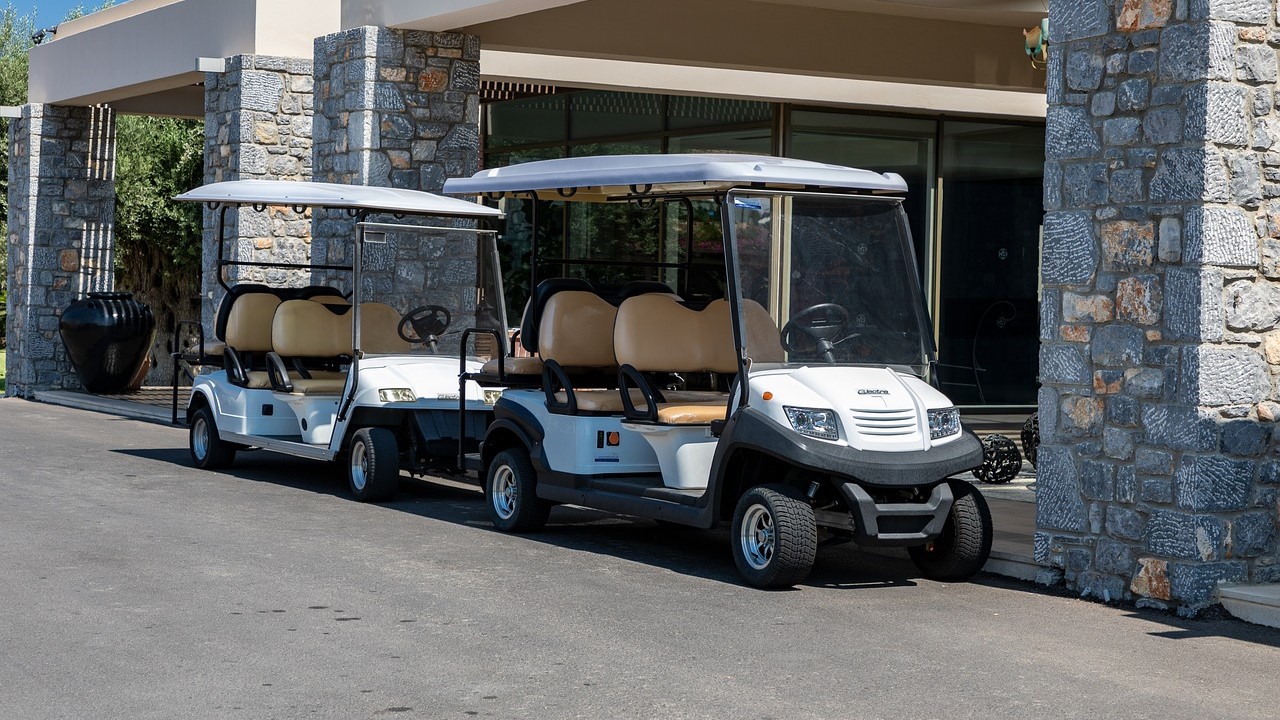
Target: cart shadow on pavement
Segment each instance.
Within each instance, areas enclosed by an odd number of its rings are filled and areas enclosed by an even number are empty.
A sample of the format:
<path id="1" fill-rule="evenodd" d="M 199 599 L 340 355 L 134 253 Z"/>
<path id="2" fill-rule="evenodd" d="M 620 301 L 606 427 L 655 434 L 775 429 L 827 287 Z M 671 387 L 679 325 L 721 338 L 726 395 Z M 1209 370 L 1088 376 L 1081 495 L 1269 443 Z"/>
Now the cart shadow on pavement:
<path id="1" fill-rule="evenodd" d="M 708 530 L 658 524 L 650 521 L 574 506 L 555 506 L 545 531 L 516 536 L 501 533 L 492 527 L 479 487 L 466 480 L 434 477 L 413 478 L 403 475 L 395 499 L 379 507 L 499 534 L 503 537 L 613 557 L 699 578 L 741 585 L 730 556 L 728 525 Z M 217 471 L 203 471 L 193 468 L 186 448 L 119 448 L 113 452 L 142 459 L 172 464 L 187 470 L 237 480 L 264 483 L 317 494 L 348 498 L 344 468 L 272 453 L 253 451 L 244 454 L 251 462 L 238 461 L 229 468 Z M 820 545 L 816 565 L 804 585 L 829 589 L 862 590 L 914 586 L 919 575 L 909 560 L 879 556 L 860 551 L 852 544 Z"/>

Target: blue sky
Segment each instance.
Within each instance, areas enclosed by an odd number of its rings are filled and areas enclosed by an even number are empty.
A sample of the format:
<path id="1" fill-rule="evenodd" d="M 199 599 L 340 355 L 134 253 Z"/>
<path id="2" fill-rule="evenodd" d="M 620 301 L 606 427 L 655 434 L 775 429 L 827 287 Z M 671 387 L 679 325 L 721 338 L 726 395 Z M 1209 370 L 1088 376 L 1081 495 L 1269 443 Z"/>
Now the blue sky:
<path id="1" fill-rule="evenodd" d="M 9 0 L 20 15 L 35 15 L 37 27 L 50 27 L 59 23 L 71 9 L 81 4 L 87 9 L 92 9 L 102 4 L 100 0 Z M 122 4 L 119 0 L 115 4 Z"/>

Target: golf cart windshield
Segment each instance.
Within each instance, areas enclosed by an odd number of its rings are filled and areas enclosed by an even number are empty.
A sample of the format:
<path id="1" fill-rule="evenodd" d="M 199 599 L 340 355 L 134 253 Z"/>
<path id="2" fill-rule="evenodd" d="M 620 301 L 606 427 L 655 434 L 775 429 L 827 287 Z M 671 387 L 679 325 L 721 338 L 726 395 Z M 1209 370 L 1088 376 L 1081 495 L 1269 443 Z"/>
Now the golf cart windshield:
<path id="1" fill-rule="evenodd" d="M 868 365 L 901 367 L 923 376 L 933 353 L 907 222 L 899 199 L 861 196 L 734 191 L 727 196 L 725 213 L 735 258 L 736 287 L 748 318 L 752 301 L 765 308 L 780 329 L 786 364 Z M 745 354 L 752 358 L 751 333 L 747 332 Z M 767 349 L 757 348 L 757 358 L 768 355 Z"/>
<path id="2" fill-rule="evenodd" d="M 460 335 L 470 327 L 505 327 L 506 321 L 494 231 L 366 222 L 360 223 L 354 260 L 360 287 L 349 288 L 351 277 L 334 277 L 330 284 L 351 291 L 362 316 L 353 345 L 363 355 L 434 354 L 456 356 L 460 350 Z M 490 340 L 476 342 L 470 349 L 482 361 L 505 350 Z"/>

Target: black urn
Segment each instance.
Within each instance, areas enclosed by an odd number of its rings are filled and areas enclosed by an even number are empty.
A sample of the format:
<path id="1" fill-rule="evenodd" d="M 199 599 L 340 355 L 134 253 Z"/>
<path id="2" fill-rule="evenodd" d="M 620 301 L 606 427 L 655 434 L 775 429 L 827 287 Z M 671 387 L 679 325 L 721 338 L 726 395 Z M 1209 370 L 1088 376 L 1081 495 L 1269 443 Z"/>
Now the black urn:
<path id="1" fill-rule="evenodd" d="M 154 342 L 155 320 L 151 308 L 133 299 L 132 292 L 115 293 L 90 293 L 88 297 L 72 303 L 63 313 L 60 324 L 60 334 L 71 362 L 89 392 L 101 394 L 123 393 L 142 367 Z"/>

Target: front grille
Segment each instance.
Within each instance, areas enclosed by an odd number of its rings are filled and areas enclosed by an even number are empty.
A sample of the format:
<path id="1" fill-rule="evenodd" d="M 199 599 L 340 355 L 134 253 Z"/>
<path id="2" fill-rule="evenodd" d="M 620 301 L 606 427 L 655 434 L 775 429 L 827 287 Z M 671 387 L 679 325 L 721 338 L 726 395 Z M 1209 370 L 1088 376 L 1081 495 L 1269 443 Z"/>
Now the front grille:
<path id="1" fill-rule="evenodd" d="M 918 430 L 915 411 L 910 409 L 904 410 L 880 409 L 850 409 L 856 428 L 860 434 L 872 436 L 900 436 L 916 434 Z"/>

